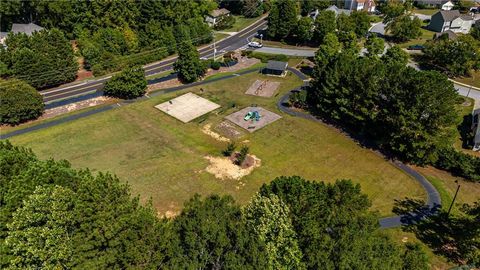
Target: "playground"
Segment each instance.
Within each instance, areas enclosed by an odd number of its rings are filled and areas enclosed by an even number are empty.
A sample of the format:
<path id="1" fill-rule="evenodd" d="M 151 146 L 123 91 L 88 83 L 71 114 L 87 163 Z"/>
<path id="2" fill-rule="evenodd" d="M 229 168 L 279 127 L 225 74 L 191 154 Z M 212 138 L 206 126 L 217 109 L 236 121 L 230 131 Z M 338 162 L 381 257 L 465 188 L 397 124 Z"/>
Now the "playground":
<path id="1" fill-rule="evenodd" d="M 190 92 L 175 98 L 168 101 L 155 106 L 156 108 L 177 119 L 185 123 L 189 122 L 192 120 L 210 112 L 220 107 L 219 105 L 199 96 Z"/>
<path id="2" fill-rule="evenodd" d="M 280 85 L 280 82 L 271 81 L 267 80 L 256 80 L 248 89 L 244 94 L 251 95 L 265 97 L 272 97 L 276 92 Z"/>
<path id="3" fill-rule="evenodd" d="M 269 111 L 261 107 L 246 107 L 246 108 L 231 114 L 224 118 L 228 120 L 250 132 L 253 132 L 264 127 L 264 126 L 268 125 L 281 118 L 279 115 Z"/>

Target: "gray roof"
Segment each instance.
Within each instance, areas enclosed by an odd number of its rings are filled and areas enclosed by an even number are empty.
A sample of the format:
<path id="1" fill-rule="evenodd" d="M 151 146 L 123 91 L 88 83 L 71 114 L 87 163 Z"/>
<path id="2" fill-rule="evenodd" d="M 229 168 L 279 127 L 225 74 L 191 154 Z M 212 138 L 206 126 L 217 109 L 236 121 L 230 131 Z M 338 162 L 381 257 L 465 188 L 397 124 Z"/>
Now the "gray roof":
<path id="1" fill-rule="evenodd" d="M 469 15 L 465 14 L 461 14 L 463 15 L 460 15 L 461 19 L 465 21 L 468 21 L 473 20 L 473 17 Z"/>
<path id="2" fill-rule="evenodd" d="M 420 4 L 429 5 L 442 5 L 450 1 L 448 0 L 417 0 L 416 2 Z"/>
<path id="3" fill-rule="evenodd" d="M 0 32 L 0 39 L 1 39 L 7 36 L 8 34 L 8 32 Z"/>
<path id="4" fill-rule="evenodd" d="M 336 15 L 343 14 L 350 15 L 351 11 L 346 9 L 341 9 L 336 6 L 337 5 L 333 5 L 329 7 L 325 10 L 329 11 L 333 11 Z"/>
<path id="5" fill-rule="evenodd" d="M 208 14 L 212 17 L 217 17 L 229 14 L 231 12 L 227 9 L 223 8 L 219 9 L 216 9 L 209 13 L 211 14 Z"/>
<path id="6" fill-rule="evenodd" d="M 28 35 L 32 35 L 32 33 L 36 31 L 40 31 L 44 29 L 44 28 L 33 23 L 25 24 L 21 24 L 15 23 L 12 25 L 12 29 L 11 31 L 16 34 L 17 33 L 24 33 Z"/>
<path id="7" fill-rule="evenodd" d="M 457 18 L 460 17 L 460 12 L 457 10 L 442 10 L 438 12 L 442 15 L 443 20 L 448 22 L 452 21 Z"/>
<path id="8" fill-rule="evenodd" d="M 435 39 L 436 39 L 444 35 L 447 35 L 448 37 L 448 39 L 452 40 L 457 38 L 457 34 L 450 30 L 446 30 L 448 31 L 437 33 L 435 33 Z"/>
<path id="9" fill-rule="evenodd" d="M 287 69 L 288 63 L 286 62 L 270 60 L 271 61 L 268 61 L 266 68 L 272 70 L 278 70 L 283 71 Z"/>

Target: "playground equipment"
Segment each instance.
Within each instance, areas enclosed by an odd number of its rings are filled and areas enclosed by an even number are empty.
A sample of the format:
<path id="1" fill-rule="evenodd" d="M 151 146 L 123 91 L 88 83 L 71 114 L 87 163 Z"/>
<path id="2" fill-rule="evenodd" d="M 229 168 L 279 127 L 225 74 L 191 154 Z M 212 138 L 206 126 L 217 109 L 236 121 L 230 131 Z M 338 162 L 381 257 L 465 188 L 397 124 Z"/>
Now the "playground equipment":
<path id="1" fill-rule="evenodd" d="M 254 121 L 259 121 L 261 117 L 261 116 L 258 111 L 250 111 L 245 115 L 244 120 L 245 121 L 251 120 Z"/>
<path id="2" fill-rule="evenodd" d="M 259 94 L 267 84 L 268 82 L 268 80 L 264 80 L 266 81 L 263 81 L 255 91 L 255 95 L 259 95 Z"/>

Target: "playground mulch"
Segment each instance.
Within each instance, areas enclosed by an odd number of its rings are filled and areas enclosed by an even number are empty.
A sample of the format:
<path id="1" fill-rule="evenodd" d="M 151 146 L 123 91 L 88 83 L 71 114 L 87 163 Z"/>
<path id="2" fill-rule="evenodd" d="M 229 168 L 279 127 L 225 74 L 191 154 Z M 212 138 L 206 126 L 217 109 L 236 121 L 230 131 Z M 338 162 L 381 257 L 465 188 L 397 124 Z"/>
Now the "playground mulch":
<path id="1" fill-rule="evenodd" d="M 267 80 L 256 80 L 249 88 L 244 94 L 251 95 L 265 97 L 269 97 L 273 96 L 279 87 L 280 86 L 280 82 L 276 82 Z"/>
<path id="2" fill-rule="evenodd" d="M 250 132 L 253 132 L 264 127 L 265 126 L 272 123 L 277 120 L 281 118 L 279 115 L 269 111 L 261 107 L 248 107 L 229 115 L 225 117 L 228 120 Z M 259 121 L 249 120 L 245 121 L 244 118 L 249 111 L 258 111 L 261 117 L 260 117 Z"/>

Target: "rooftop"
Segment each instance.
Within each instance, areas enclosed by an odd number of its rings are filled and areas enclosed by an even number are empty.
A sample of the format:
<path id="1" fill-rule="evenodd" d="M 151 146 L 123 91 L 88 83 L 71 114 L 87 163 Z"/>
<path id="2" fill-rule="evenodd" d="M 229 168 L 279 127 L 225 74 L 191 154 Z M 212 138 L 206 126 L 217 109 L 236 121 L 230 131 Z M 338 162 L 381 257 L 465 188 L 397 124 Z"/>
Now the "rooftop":
<path id="1" fill-rule="evenodd" d="M 28 35 L 32 35 L 33 32 L 40 31 L 44 29 L 44 28 L 33 23 L 26 24 L 22 24 L 14 23 L 12 26 L 12 30 L 10 30 L 14 33 L 24 33 Z"/>
<path id="2" fill-rule="evenodd" d="M 460 12 L 457 10 L 441 10 L 439 12 L 444 20 L 445 21 L 452 21 L 457 18 L 460 17 Z"/>
<path id="3" fill-rule="evenodd" d="M 266 68 L 272 70 L 278 70 L 283 71 L 287 69 L 288 63 L 286 62 L 270 60 L 271 61 L 268 61 Z"/>
<path id="4" fill-rule="evenodd" d="M 223 8 L 219 9 L 216 9 L 209 13 L 211 14 L 208 14 L 212 17 L 217 17 L 229 14 L 231 12 L 227 9 Z"/>

